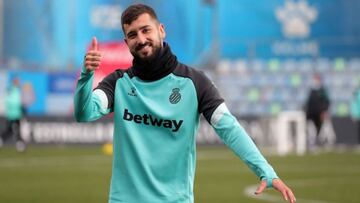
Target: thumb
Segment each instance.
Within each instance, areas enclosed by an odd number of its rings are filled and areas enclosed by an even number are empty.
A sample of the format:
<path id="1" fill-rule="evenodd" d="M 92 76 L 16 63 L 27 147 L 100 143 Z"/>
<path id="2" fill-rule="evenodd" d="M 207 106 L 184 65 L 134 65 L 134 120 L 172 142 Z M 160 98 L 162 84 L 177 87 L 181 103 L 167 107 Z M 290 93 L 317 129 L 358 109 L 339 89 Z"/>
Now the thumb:
<path id="1" fill-rule="evenodd" d="M 97 39 L 98 38 L 94 37 L 92 39 L 90 50 L 97 51 L 98 49 L 98 44 Z"/>
<path id="2" fill-rule="evenodd" d="M 261 181 L 261 183 L 255 192 L 255 195 L 261 194 L 265 189 L 267 185 L 266 181 Z"/>

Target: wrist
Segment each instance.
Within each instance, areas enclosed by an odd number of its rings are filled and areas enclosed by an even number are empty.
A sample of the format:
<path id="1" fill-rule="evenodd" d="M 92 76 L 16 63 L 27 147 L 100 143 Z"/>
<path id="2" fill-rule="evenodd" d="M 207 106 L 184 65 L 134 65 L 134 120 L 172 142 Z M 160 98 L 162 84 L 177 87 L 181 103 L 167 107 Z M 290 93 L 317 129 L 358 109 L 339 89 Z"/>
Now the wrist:
<path id="1" fill-rule="evenodd" d="M 83 65 L 81 72 L 81 73 L 86 75 L 90 74 L 94 72 L 94 70 L 89 70 L 84 66 Z"/>
<path id="2" fill-rule="evenodd" d="M 90 77 L 94 75 L 94 70 L 90 71 L 85 67 L 82 67 L 80 75 L 81 78 L 86 77 Z"/>

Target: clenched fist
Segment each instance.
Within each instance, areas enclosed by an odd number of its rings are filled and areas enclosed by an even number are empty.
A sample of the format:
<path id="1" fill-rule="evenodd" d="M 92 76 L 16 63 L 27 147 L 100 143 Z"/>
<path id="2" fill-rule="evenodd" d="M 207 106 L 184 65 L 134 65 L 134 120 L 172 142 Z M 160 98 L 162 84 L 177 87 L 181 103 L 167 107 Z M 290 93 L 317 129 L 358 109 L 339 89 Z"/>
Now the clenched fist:
<path id="1" fill-rule="evenodd" d="M 84 66 L 87 73 L 91 72 L 99 68 L 99 67 L 101 60 L 101 54 L 98 50 L 97 40 L 96 37 L 93 37 L 90 48 L 87 52 L 84 58 Z"/>

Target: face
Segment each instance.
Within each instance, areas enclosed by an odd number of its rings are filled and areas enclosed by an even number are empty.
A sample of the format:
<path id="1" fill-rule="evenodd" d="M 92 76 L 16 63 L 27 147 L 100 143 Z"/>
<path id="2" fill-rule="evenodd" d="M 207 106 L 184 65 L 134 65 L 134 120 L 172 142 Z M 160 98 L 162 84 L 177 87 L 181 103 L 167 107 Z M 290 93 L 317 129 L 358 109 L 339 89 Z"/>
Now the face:
<path id="1" fill-rule="evenodd" d="M 12 82 L 14 86 L 19 86 L 20 83 L 18 78 L 14 78 Z"/>
<path id="2" fill-rule="evenodd" d="M 322 83 L 321 78 L 321 77 L 317 75 L 314 75 L 312 81 L 313 79 L 313 83 L 316 85 L 321 85 L 321 81 Z"/>
<path id="3" fill-rule="evenodd" d="M 164 26 L 151 17 L 149 14 L 145 13 L 146 14 L 141 14 L 138 18 L 129 24 L 124 24 L 125 41 L 128 46 L 130 51 L 134 57 L 145 61 L 149 61 L 153 59 L 160 50 L 163 44 L 163 40 L 165 36 Z"/>

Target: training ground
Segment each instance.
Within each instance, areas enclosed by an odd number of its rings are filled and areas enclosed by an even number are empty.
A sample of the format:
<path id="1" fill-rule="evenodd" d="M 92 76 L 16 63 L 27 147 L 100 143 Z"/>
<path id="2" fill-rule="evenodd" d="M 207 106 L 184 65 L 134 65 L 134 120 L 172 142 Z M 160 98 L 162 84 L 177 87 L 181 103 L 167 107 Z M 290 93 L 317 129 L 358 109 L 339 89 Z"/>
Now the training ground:
<path id="1" fill-rule="evenodd" d="M 0 149 L 0 203 L 7 203 L 92 203 L 107 202 L 111 170 L 111 156 L 103 154 L 101 146 L 30 146 L 25 153 L 17 153 L 12 145 Z M 338 150 L 334 152 L 320 152 L 303 156 L 288 155 L 283 157 L 273 156 L 266 156 L 278 173 L 294 191 L 299 203 L 360 203 L 360 155 L 359 150 Z M 268 189 L 264 194 L 257 197 L 253 194 L 259 181 L 251 171 L 227 148 L 220 146 L 199 146 L 198 154 L 195 190 L 195 203 L 243 203 L 286 202 L 280 199 L 280 194 Z"/>

